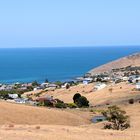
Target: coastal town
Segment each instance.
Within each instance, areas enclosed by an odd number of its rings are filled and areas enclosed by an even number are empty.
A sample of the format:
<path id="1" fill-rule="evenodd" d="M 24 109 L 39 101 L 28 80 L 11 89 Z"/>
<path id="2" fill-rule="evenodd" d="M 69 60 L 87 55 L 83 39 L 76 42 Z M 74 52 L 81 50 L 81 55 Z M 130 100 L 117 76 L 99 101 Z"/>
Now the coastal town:
<path id="1" fill-rule="evenodd" d="M 132 84 L 135 88 L 135 90 L 140 90 L 140 67 L 133 67 L 129 66 L 124 68 L 112 69 L 111 71 L 102 73 L 98 73 L 94 75 L 89 74 L 91 73 L 87 73 L 82 77 L 78 77 L 72 81 L 63 82 L 59 81 L 55 82 L 50 82 L 47 80 L 43 83 L 39 83 L 36 81 L 31 82 L 33 83 L 19 83 L 19 82 L 12 84 L 1 84 L 0 87 L 0 97 L 2 100 L 6 100 L 8 102 L 16 103 L 20 104 L 24 104 L 36 106 L 43 100 L 43 101 L 47 101 L 51 102 L 53 101 L 58 102 L 56 101 L 60 99 L 53 99 L 53 95 L 51 96 L 47 93 L 54 91 L 58 89 L 70 89 L 70 87 L 73 87 L 79 85 L 85 85 L 92 84 L 92 91 L 90 92 L 96 92 L 94 91 L 100 90 L 111 85 L 114 85 L 123 82 Z M 42 94 L 42 93 L 46 93 L 47 94 Z"/>

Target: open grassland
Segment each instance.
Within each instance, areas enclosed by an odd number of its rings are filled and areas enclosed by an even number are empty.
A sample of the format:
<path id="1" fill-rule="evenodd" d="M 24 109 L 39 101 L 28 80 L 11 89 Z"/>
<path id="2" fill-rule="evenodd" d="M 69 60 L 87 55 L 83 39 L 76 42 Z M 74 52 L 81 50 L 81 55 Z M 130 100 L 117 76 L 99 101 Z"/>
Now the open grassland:
<path id="1" fill-rule="evenodd" d="M 52 95 L 56 98 L 58 98 L 66 102 L 73 102 L 72 99 L 73 95 L 77 92 L 85 96 L 89 99 L 90 103 L 94 105 L 103 105 L 92 109 L 100 110 L 101 109 L 106 109 L 107 106 L 103 106 L 108 102 L 111 104 L 115 103 L 127 112 L 128 115 L 130 116 L 131 128 L 124 131 L 120 131 L 106 130 L 102 129 L 103 127 L 103 123 L 91 124 L 90 120 L 94 115 L 98 115 L 100 111 L 91 112 L 90 109 L 62 109 L 64 110 L 59 109 L 40 107 L 35 107 L 23 105 L 8 103 L 1 101 L 0 104 L 0 139 L 5 140 L 139 140 L 140 136 L 140 105 L 138 101 L 132 105 L 128 104 L 128 98 L 139 98 L 140 92 L 133 90 L 135 86 L 130 84 L 124 83 L 121 83 L 113 85 L 109 85 L 105 88 L 99 91 L 93 91 L 93 84 L 86 85 L 82 85 L 74 86 L 69 89 L 58 89 L 54 91 L 49 92 L 44 92 L 41 94 L 42 96 L 47 94 Z M 112 90 L 110 91 L 110 87 Z"/>

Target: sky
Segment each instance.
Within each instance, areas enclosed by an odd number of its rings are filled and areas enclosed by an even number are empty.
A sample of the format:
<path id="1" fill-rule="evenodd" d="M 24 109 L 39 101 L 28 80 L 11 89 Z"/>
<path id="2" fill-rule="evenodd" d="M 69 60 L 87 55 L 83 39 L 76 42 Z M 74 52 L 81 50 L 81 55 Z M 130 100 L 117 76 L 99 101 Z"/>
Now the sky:
<path id="1" fill-rule="evenodd" d="M 9 47 L 43 47 L 82 46 L 115 46 L 140 45 L 140 0 L 0 0 L 0 47 L 2 48 Z"/>

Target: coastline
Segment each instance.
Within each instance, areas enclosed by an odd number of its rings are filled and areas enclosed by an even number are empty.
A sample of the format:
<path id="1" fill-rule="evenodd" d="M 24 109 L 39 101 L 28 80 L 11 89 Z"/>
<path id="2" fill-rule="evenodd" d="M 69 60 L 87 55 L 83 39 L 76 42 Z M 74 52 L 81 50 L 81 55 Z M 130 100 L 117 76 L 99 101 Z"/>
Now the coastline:
<path id="1" fill-rule="evenodd" d="M 37 80 L 39 83 L 44 82 L 46 78 L 50 81 L 52 82 L 57 81 L 63 81 L 61 82 L 72 80 L 76 78 L 77 77 L 82 76 L 89 71 L 94 68 L 96 68 L 110 62 L 123 57 L 140 51 L 140 47 L 133 48 L 129 47 L 126 47 L 127 50 L 123 52 L 121 49 L 124 49 L 122 48 L 118 49 L 117 47 L 113 48 L 109 47 L 96 48 L 88 47 L 74 48 L 68 47 L 70 48 L 45 48 L 41 49 L 37 48 L 27 49 L 1 49 L 0 54 L 1 71 L 0 76 L 0 83 L 8 83 L 23 82 L 21 83 L 31 82 Z"/>

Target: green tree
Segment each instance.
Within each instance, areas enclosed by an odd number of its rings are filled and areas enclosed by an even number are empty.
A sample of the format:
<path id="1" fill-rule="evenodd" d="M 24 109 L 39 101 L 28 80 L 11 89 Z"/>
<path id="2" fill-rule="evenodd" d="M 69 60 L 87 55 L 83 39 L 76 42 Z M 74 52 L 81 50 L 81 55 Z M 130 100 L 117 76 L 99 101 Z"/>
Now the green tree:
<path id="1" fill-rule="evenodd" d="M 45 83 L 48 83 L 50 81 L 47 79 L 46 78 Z"/>
<path id="2" fill-rule="evenodd" d="M 129 116 L 127 116 L 125 111 L 121 110 L 119 107 L 115 106 L 110 106 L 112 107 L 108 107 L 108 110 L 102 112 L 103 116 L 106 118 L 109 123 L 105 124 L 104 128 L 107 129 L 122 130 L 126 129 L 130 127 Z"/>
<path id="3" fill-rule="evenodd" d="M 77 93 L 73 96 L 73 100 L 75 104 L 77 101 L 81 96 L 79 93 Z"/>
<path id="4" fill-rule="evenodd" d="M 38 86 L 39 85 L 37 81 L 33 81 L 32 84 L 32 86 Z"/>
<path id="5" fill-rule="evenodd" d="M 57 86 L 61 87 L 63 83 L 60 81 L 57 81 L 53 84 L 59 85 Z"/>
<path id="6" fill-rule="evenodd" d="M 89 107 L 89 102 L 86 97 L 82 96 L 79 98 L 78 99 L 76 102 L 77 106 L 80 107 Z"/>

